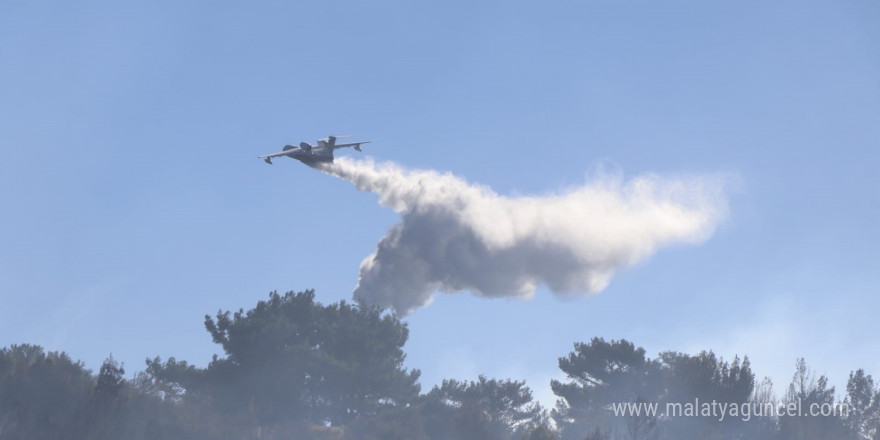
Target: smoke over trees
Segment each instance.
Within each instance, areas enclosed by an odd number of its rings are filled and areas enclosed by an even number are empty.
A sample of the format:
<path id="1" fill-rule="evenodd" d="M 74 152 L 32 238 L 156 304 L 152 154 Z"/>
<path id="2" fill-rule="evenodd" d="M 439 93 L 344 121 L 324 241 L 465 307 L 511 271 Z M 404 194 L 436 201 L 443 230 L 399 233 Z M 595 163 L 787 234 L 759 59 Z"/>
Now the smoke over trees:
<path id="1" fill-rule="evenodd" d="M 370 307 L 342 302 L 326 305 L 315 302 L 313 291 L 272 295 L 249 311 L 221 312 L 205 318 L 205 328 L 223 352 L 202 369 L 178 359 L 148 358 L 145 369 L 126 380 L 125 369 L 110 356 L 95 376 L 64 353 L 48 352 L 34 345 L 14 345 L 0 350 L 0 439 L 285 439 L 412 439 L 435 440 L 468 439 L 526 440 L 697 439 L 805 439 L 880 440 L 880 389 L 863 369 L 850 374 L 845 395 L 838 397 L 825 376 L 816 376 L 802 359 L 797 362 L 793 379 L 780 400 L 775 397 L 769 381 L 758 382 L 746 356 L 727 362 L 708 350 L 695 355 L 666 351 L 653 358 L 630 341 L 597 338 L 574 344 L 574 350 L 558 360 L 566 379 L 550 383 L 559 400 L 552 410 L 543 409 L 524 382 L 510 379 L 447 380 L 423 394 L 418 384 L 419 371 L 404 368 L 407 326 L 396 317 Z M 712 402 L 729 407 L 773 405 L 845 405 L 848 411 L 823 416 L 757 415 L 749 418 L 700 414 L 689 416 L 645 412 L 648 406 L 686 405 L 692 402 Z M 619 411 L 623 405 L 643 408 L 639 413 Z"/>

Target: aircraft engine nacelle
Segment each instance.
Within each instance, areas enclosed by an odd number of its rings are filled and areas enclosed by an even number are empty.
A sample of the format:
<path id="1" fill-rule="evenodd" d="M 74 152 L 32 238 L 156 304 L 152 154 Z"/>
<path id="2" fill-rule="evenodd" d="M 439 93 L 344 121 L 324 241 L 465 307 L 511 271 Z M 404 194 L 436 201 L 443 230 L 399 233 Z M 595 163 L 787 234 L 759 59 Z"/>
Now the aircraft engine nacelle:
<path id="1" fill-rule="evenodd" d="M 291 145 L 285 145 L 282 151 L 288 151 L 293 149 L 296 148 L 295 146 Z"/>
<path id="2" fill-rule="evenodd" d="M 307 152 L 311 152 L 312 148 L 312 147 L 309 143 L 305 142 L 301 142 L 299 146 L 305 151 Z"/>

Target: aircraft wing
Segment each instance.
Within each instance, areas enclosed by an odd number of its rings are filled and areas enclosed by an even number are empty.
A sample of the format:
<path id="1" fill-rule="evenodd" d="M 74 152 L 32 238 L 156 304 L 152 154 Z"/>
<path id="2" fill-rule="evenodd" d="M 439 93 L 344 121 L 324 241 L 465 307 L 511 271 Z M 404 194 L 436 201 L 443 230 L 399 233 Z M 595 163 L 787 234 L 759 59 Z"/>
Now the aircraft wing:
<path id="1" fill-rule="evenodd" d="M 267 158 L 271 158 L 288 155 L 288 154 L 292 153 L 289 151 L 281 151 L 283 152 L 279 152 L 266 155 L 262 156 L 257 157 L 263 159 Z"/>
<path id="2" fill-rule="evenodd" d="M 356 150 L 361 152 L 360 145 L 368 143 L 370 143 L 370 141 L 364 141 L 362 142 L 347 143 L 339 144 L 335 144 L 334 147 L 335 148 L 350 147 L 354 147 L 355 151 Z"/>
<path id="3" fill-rule="evenodd" d="M 274 153 L 266 155 L 260 156 L 258 156 L 258 158 L 263 159 L 266 163 L 271 164 L 272 164 L 271 159 L 276 157 L 285 156 L 291 153 L 290 151 L 282 151 L 280 152 Z"/>

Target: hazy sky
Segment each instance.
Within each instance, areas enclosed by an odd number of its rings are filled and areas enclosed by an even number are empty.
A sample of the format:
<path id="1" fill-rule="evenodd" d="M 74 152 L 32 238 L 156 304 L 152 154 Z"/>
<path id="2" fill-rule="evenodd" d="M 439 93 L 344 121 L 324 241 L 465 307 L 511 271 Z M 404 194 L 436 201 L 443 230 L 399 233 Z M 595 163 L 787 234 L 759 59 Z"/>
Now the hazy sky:
<path id="1" fill-rule="evenodd" d="M 722 173 L 736 178 L 729 190 L 729 216 L 705 245 L 669 247 L 614 278 L 606 291 L 587 299 L 558 301 L 543 286 L 532 301 L 482 299 L 469 295 L 444 295 L 406 318 L 410 328 L 407 366 L 422 369 L 425 388 L 447 377 L 472 378 L 479 374 L 526 379 L 547 402 L 547 379 L 557 374 L 556 359 L 593 336 L 629 339 L 650 351 L 712 349 L 726 358 L 748 353 L 758 374 L 773 376 L 778 391 L 786 387 L 797 356 L 840 386 L 855 367 L 880 376 L 880 343 L 877 336 L 880 200 L 875 173 L 880 157 L 880 6 L 876 1 L 704 2 L 332 2 L 152 2 L 140 6 L 110 2 L 28 2 L 0 2 L 0 346 L 26 342 L 68 352 L 94 369 L 111 352 L 131 372 L 142 369 L 144 357 L 175 356 L 204 366 L 218 350 L 203 327 L 203 315 L 222 309 L 251 308 L 270 291 L 314 289 L 325 304 L 352 297 L 360 264 L 399 215 L 378 205 L 376 196 L 286 159 L 269 166 L 255 158 L 291 143 L 342 133 L 373 141 L 360 154 L 407 167 L 448 171 L 505 195 L 548 194 L 580 185 L 601 166 L 629 176 Z"/>

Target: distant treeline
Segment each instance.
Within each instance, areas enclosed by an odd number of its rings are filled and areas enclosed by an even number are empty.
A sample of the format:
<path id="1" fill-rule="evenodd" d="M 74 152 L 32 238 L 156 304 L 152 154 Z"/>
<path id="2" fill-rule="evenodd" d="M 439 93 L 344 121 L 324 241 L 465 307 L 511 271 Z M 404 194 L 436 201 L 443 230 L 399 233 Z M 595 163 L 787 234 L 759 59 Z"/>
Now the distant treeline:
<path id="1" fill-rule="evenodd" d="M 0 350 L 0 439 L 126 439 L 359 439 L 393 440 L 520 439 L 610 440 L 615 439 L 763 439 L 880 440 L 880 391 L 862 369 L 851 373 L 844 393 L 838 397 L 824 376 L 815 377 L 802 360 L 797 362 L 791 384 L 777 397 L 769 380 L 757 381 L 747 357 L 724 361 L 709 351 L 694 355 L 666 351 L 653 359 L 629 341 L 594 339 L 574 345 L 574 351 L 558 360 L 567 380 L 550 383 L 559 400 L 555 408 L 546 409 L 537 403 L 523 381 L 480 378 L 475 381 L 447 380 L 423 394 L 418 384 L 419 371 L 403 368 L 408 329 L 398 318 L 383 311 L 342 302 L 325 306 L 314 301 L 314 291 L 272 295 L 251 310 L 205 317 L 205 328 L 225 352 L 202 369 L 176 359 L 148 358 L 145 370 L 130 378 L 111 356 L 95 375 L 64 353 L 48 352 L 35 345 L 13 345 Z M 799 407 L 803 414 L 756 414 L 759 407 Z M 832 415 L 809 416 L 809 408 L 836 409 Z M 666 408 L 682 408 L 682 414 L 666 414 Z M 715 402 L 715 413 L 707 413 L 704 405 Z M 726 409 L 723 421 L 717 412 L 723 405 Z M 688 404 L 696 413 L 686 415 Z M 650 414 L 651 404 L 660 410 Z"/>

